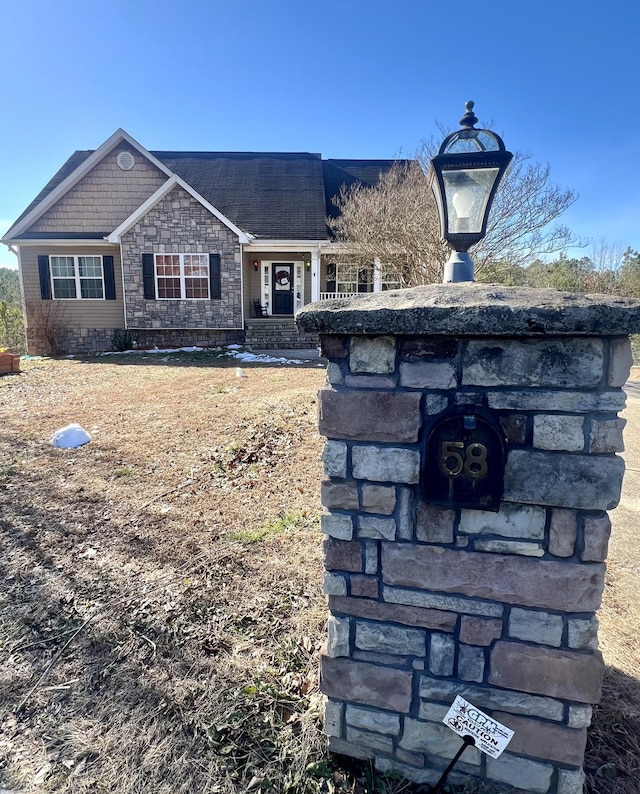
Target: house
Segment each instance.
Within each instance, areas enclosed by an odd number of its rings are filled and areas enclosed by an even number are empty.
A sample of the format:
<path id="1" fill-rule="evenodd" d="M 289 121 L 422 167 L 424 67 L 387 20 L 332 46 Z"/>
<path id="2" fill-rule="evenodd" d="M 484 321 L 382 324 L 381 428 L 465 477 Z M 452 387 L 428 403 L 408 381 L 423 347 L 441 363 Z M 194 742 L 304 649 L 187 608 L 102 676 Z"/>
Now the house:
<path id="1" fill-rule="evenodd" d="M 79 353 L 111 349 L 115 330 L 128 328 L 139 347 L 196 345 L 209 346 L 236 343 L 265 347 L 307 347 L 318 341 L 297 333 L 292 317 L 304 304 L 333 297 L 381 289 L 385 286 L 379 273 L 335 261 L 336 249 L 325 220 L 335 210 L 332 200 L 343 184 L 374 184 L 382 171 L 393 165 L 391 160 L 335 160 L 312 153 L 198 152 L 148 151 L 121 129 L 94 151 L 75 151 L 1 239 L 18 255 L 29 353 L 57 351 Z"/>

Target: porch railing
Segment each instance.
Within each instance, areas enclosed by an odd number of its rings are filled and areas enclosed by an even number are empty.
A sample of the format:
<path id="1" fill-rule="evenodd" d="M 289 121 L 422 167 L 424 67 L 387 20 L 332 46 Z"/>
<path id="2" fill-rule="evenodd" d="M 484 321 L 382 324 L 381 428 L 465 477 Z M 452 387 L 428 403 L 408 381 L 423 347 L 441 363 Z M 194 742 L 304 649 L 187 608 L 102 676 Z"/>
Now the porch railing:
<path id="1" fill-rule="evenodd" d="M 319 292 L 319 301 L 323 301 L 330 300 L 337 298 L 346 298 L 355 297 L 362 293 L 354 292 L 339 292 Z"/>

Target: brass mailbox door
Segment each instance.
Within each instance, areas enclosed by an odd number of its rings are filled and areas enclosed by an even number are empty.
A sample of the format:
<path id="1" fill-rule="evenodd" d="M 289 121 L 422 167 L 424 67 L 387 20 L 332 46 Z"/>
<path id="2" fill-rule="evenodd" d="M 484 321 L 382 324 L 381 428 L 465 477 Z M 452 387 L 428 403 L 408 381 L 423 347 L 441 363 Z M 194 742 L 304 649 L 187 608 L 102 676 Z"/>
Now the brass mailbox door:
<path id="1" fill-rule="evenodd" d="M 430 504 L 452 508 L 459 507 L 488 510 L 498 510 L 503 491 L 505 451 L 503 438 L 495 423 L 472 410 L 450 412 L 438 420 L 432 429 L 427 440 L 423 483 L 425 500 Z"/>

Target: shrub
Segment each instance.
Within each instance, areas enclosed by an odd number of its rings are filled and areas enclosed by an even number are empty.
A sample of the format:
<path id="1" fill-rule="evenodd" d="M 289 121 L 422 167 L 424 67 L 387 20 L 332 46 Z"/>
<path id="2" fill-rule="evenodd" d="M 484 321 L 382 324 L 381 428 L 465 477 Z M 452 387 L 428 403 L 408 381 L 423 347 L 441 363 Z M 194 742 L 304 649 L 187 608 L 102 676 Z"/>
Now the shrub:
<path id="1" fill-rule="evenodd" d="M 20 307 L 16 305 L 11 305 L 4 301 L 0 300 L 0 344 L 4 346 L 14 353 L 26 353 L 25 336 L 22 313 Z"/>
<path id="2" fill-rule="evenodd" d="M 69 327 L 69 323 L 66 312 L 66 307 L 63 301 L 45 300 L 35 300 L 29 302 L 26 307 L 26 313 L 28 329 L 29 347 L 40 354 L 53 356 L 61 354 L 65 345 L 67 331 Z"/>
<path id="3" fill-rule="evenodd" d="M 134 341 L 131 332 L 126 329 L 117 329 L 114 333 L 112 339 L 112 344 L 115 350 L 121 352 L 133 349 L 134 345 Z"/>

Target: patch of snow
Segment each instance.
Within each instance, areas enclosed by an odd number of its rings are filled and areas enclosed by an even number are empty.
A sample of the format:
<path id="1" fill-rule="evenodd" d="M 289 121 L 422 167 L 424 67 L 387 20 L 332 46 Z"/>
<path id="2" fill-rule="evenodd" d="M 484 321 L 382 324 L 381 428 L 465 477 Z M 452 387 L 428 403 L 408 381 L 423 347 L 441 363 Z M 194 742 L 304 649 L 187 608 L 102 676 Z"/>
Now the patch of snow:
<path id="1" fill-rule="evenodd" d="M 299 365 L 304 363 L 308 363 L 311 359 L 291 359 L 284 357 L 279 357 L 243 351 L 242 345 L 238 344 L 231 344 L 226 347 L 224 355 L 228 357 L 234 358 L 242 362 L 269 363 L 293 365 Z M 165 354 L 183 352 L 190 353 L 199 352 L 203 352 L 205 348 L 193 346 L 192 347 L 170 348 L 135 349 L 123 351 L 111 351 L 103 352 L 97 355 L 105 356 L 129 354 L 147 355 L 145 354 Z M 215 348 L 214 351 L 220 351 L 222 348 Z"/>
<path id="2" fill-rule="evenodd" d="M 99 355 L 104 356 L 128 354 L 164 354 L 182 352 L 192 353 L 197 352 L 203 352 L 205 348 L 194 346 L 185 346 L 187 347 L 173 348 L 165 348 L 161 349 L 156 347 L 149 349 L 142 349 L 138 348 L 124 351 L 106 351 L 99 354 Z"/>
<path id="3" fill-rule="evenodd" d="M 247 352 L 226 353 L 226 355 L 234 358 L 237 360 L 244 362 L 269 363 L 290 364 L 300 364 L 305 363 L 305 360 L 299 359 L 289 359 L 282 357 L 275 357 L 263 354 L 258 354 Z"/>
<path id="4" fill-rule="evenodd" d="M 181 352 L 186 352 L 190 353 L 197 352 L 202 352 L 205 348 L 192 346 L 193 347 L 168 348 L 160 349 L 156 347 L 148 350 L 138 350 L 134 352 L 146 354 L 163 354 Z"/>
<path id="5" fill-rule="evenodd" d="M 63 448 L 76 448 L 90 442 L 92 437 L 77 423 L 73 423 L 56 431 L 52 438 L 51 443 L 54 447 Z"/>

